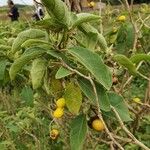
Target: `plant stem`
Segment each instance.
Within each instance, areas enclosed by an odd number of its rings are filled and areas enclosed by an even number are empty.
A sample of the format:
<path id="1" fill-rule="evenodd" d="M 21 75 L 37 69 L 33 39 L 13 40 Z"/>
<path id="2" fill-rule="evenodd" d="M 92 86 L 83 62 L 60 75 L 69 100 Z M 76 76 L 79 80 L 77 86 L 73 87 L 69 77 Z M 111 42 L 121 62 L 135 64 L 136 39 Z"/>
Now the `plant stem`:
<path id="1" fill-rule="evenodd" d="M 117 118 L 119 122 L 121 127 L 126 133 L 135 143 L 136 144 L 142 148 L 144 149 L 142 150 L 150 150 L 150 149 L 137 139 L 136 138 L 126 127 L 120 117 L 118 113 L 114 107 L 112 105 L 111 107 Z"/>

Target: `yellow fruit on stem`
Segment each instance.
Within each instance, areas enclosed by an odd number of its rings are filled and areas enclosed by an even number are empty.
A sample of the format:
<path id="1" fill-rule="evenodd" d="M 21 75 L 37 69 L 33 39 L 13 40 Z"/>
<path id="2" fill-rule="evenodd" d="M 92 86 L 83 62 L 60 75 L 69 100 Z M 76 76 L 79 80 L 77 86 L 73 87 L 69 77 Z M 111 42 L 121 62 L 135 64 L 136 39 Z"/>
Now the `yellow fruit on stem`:
<path id="1" fill-rule="evenodd" d="M 58 136 L 59 135 L 59 131 L 57 129 L 53 129 L 50 131 L 50 135 L 51 139 L 55 140 Z"/>
<path id="2" fill-rule="evenodd" d="M 56 118 L 61 118 L 62 117 L 64 113 L 64 109 L 62 108 L 57 108 L 53 113 L 53 117 Z"/>
<path id="3" fill-rule="evenodd" d="M 90 4 L 91 7 L 94 7 L 95 6 L 95 2 L 91 1 Z"/>
<path id="4" fill-rule="evenodd" d="M 123 16 L 119 16 L 117 20 L 120 21 L 125 21 L 126 20 L 126 16 L 122 15 Z"/>
<path id="5" fill-rule="evenodd" d="M 96 131 L 100 131 L 104 130 L 104 125 L 100 119 L 97 119 L 93 120 L 92 124 L 92 128 L 96 130 Z"/>
<path id="6" fill-rule="evenodd" d="M 133 101 L 137 103 L 141 103 L 141 100 L 138 98 L 133 98 Z"/>
<path id="7" fill-rule="evenodd" d="M 56 103 L 57 107 L 62 108 L 65 106 L 65 99 L 63 98 L 61 98 L 57 100 Z"/>

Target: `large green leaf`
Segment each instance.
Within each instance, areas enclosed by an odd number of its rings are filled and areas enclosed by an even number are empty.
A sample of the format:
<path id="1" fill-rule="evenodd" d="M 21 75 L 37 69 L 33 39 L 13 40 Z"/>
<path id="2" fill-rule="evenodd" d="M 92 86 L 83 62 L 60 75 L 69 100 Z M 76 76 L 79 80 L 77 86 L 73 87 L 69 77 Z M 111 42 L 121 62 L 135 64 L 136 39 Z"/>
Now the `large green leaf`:
<path id="1" fill-rule="evenodd" d="M 109 90 L 111 88 L 112 82 L 112 78 L 111 73 L 108 68 L 104 63 L 101 57 L 97 54 L 93 52 L 88 49 L 80 47 L 72 47 L 74 48 L 70 48 L 69 53 L 74 56 L 74 57 L 78 59 L 77 60 L 87 68 L 97 80 L 100 84 L 102 84 L 105 88 Z"/>
<path id="2" fill-rule="evenodd" d="M 64 97 L 66 101 L 66 105 L 70 112 L 74 114 L 78 114 L 79 111 L 82 103 L 82 96 L 80 88 L 74 85 L 74 83 L 70 82 L 72 83 L 69 83 L 66 87 L 65 94 L 64 92 Z"/>
<path id="3" fill-rule="evenodd" d="M 108 95 L 110 103 L 116 110 L 119 114 L 122 120 L 125 121 L 131 121 L 132 119 L 131 120 L 129 112 L 128 108 L 123 99 L 124 98 L 119 95 L 115 93 L 111 92 L 109 92 Z"/>
<path id="4" fill-rule="evenodd" d="M 137 73 L 136 68 L 132 61 L 129 59 L 124 55 L 119 54 L 114 56 L 114 60 L 116 61 L 121 65 L 127 69 L 128 69 L 129 72 L 133 75 L 135 75 Z"/>
<path id="5" fill-rule="evenodd" d="M 97 36 L 97 42 L 101 49 L 102 50 L 106 52 L 108 49 L 107 43 L 104 36 L 100 33 L 99 34 L 98 30 L 89 24 L 86 24 L 84 23 L 77 28 L 82 32 L 88 37 L 89 37 L 89 34 L 93 33 L 93 35 L 96 34 Z"/>
<path id="6" fill-rule="evenodd" d="M 59 23 L 63 25 L 68 26 L 70 22 L 70 12 L 69 12 L 67 7 L 63 1 L 59 0 L 42 0 L 42 2 L 46 8 L 49 15 Z"/>
<path id="7" fill-rule="evenodd" d="M 60 67 L 57 72 L 55 76 L 56 79 L 60 79 L 65 77 L 71 74 L 72 74 L 72 72 L 65 68 L 64 67 Z"/>
<path id="8" fill-rule="evenodd" d="M 146 54 L 137 54 L 133 55 L 130 59 L 133 63 L 137 64 L 142 61 L 150 61 L 150 55 Z"/>
<path id="9" fill-rule="evenodd" d="M 1 59 L 0 62 L 0 80 L 3 80 L 4 79 L 5 71 L 7 63 L 7 60 L 5 59 Z"/>
<path id="10" fill-rule="evenodd" d="M 76 19 L 73 23 L 72 27 L 74 28 L 75 27 L 82 24 L 83 23 L 90 22 L 91 21 L 100 19 L 100 16 L 88 13 L 79 13 L 78 15 L 77 13 Z M 74 18 L 75 18 L 75 17 L 74 16 Z"/>
<path id="11" fill-rule="evenodd" d="M 74 120 L 73 118 L 73 120 L 70 127 L 71 127 L 70 138 L 70 140 L 71 150 L 82 150 L 83 145 L 84 143 L 85 137 L 86 139 L 87 129 L 87 125 L 86 116 L 82 115 L 77 116 Z"/>
<path id="12" fill-rule="evenodd" d="M 46 32 L 43 31 L 38 29 L 31 29 L 23 31 L 22 32 L 18 34 L 17 38 L 15 39 L 13 43 L 11 52 L 14 53 L 20 50 L 21 48 L 21 46 L 26 40 L 31 39 L 36 39 L 45 38 L 46 36 Z"/>
<path id="13" fill-rule="evenodd" d="M 29 50 L 29 51 L 22 55 L 22 56 L 15 60 L 15 62 L 11 65 L 9 73 L 10 75 L 11 80 L 14 80 L 16 76 L 17 73 L 21 70 L 23 66 L 31 61 L 31 60 L 36 58 L 40 56 L 44 53 L 45 53 L 45 49 L 39 48 L 40 47 L 35 47 L 30 49 Z"/>
<path id="14" fill-rule="evenodd" d="M 95 82 L 98 97 L 99 101 L 100 109 L 102 109 L 104 111 L 110 111 L 110 104 L 106 91 L 100 84 L 96 83 Z M 90 82 L 87 80 L 83 78 L 79 78 L 78 81 L 80 87 L 84 94 L 92 101 L 94 101 L 94 103 L 96 103 L 96 99 L 94 91 L 92 86 Z"/>
<path id="15" fill-rule="evenodd" d="M 23 88 L 21 93 L 21 97 L 24 102 L 25 102 L 27 106 L 31 106 L 32 108 L 33 104 L 33 92 L 31 88 L 26 86 L 26 87 Z"/>

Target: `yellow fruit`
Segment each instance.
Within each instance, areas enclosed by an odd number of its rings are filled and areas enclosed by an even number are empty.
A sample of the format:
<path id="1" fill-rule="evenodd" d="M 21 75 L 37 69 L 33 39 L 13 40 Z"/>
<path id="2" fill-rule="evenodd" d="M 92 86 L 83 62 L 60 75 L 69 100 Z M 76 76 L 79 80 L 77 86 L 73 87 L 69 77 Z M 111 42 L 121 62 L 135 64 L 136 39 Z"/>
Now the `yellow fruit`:
<path id="1" fill-rule="evenodd" d="M 137 103 L 141 103 L 141 100 L 138 98 L 133 98 L 133 101 Z"/>
<path id="2" fill-rule="evenodd" d="M 100 119 L 95 119 L 92 123 L 93 130 L 94 128 L 96 131 L 100 131 L 104 130 L 104 125 Z"/>
<path id="3" fill-rule="evenodd" d="M 65 99 L 63 98 L 61 98 L 57 100 L 56 103 L 57 107 L 62 108 L 65 106 Z"/>
<path id="4" fill-rule="evenodd" d="M 123 16 L 119 16 L 117 20 L 120 21 L 125 21 L 126 20 L 126 16 L 122 15 Z"/>
<path id="5" fill-rule="evenodd" d="M 89 4 L 91 3 L 86 4 L 88 5 L 88 7 L 92 6 Z"/>
<path id="6" fill-rule="evenodd" d="M 90 4 L 91 7 L 94 7 L 95 6 L 95 2 L 91 1 Z"/>
<path id="7" fill-rule="evenodd" d="M 63 108 L 57 108 L 53 113 L 53 117 L 56 118 L 61 118 L 63 116 L 64 112 Z"/>
<path id="8" fill-rule="evenodd" d="M 55 140 L 58 136 L 59 135 L 59 131 L 57 129 L 53 129 L 50 131 L 50 135 L 51 139 Z"/>

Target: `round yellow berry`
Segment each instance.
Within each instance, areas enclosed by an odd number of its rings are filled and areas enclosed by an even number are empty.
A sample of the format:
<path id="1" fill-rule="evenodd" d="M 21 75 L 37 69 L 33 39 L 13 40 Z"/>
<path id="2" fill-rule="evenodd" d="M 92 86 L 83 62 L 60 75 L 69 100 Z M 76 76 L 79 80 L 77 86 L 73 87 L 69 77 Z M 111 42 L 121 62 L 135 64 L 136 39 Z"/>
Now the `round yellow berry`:
<path id="1" fill-rule="evenodd" d="M 94 128 L 96 131 L 100 131 L 104 130 L 104 125 L 100 119 L 95 119 L 92 123 L 93 130 Z"/>
<path id="2" fill-rule="evenodd" d="M 61 118 L 63 116 L 64 112 L 63 108 L 57 108 L 53 113 L 53 117 L 56 118 Z"/>
<path id="3" fill-rule="evenodd" d="M 63 98 L 61 98 L 57 100 L 56 103 L 57 107 L 62 108 L 65 106 L 65 99 Z"/>
<path id="4" fill-rule="evenodd" d="M 137 103 L 141 103 L 141 100 L 138 98 L 133 98 L 133 101 Z"/>
<path id="5" fill-rule="evenodd" d="M 53 129 L 50 131 L 50 135 L 51 139 L 55 140 L 58 136 L 59 135 L 59 131 L 57 129 Z"/>
<path id="6" fill-rule="evenodd" d="M 88 7 L 92 6 L 89 4 L 91 3 L 86 4 L 88 5 Z"/>
<path id="7" fill-rule="evenodd" d="M 117 20 L 120 21 L 125 21 L 126 20 L 126 16 L 122 15 L 123 16 L 119 16 Z"/>
<path id="8" fill-rule="evenodd" d="M 91 1 L 90 4 L 91 7 L 94 7 L 95 6 L 95 2 Z"/>

